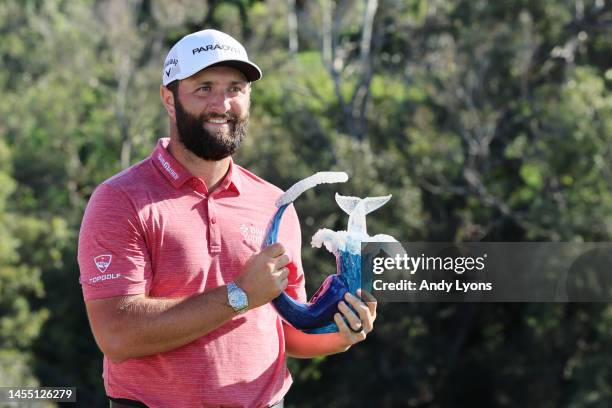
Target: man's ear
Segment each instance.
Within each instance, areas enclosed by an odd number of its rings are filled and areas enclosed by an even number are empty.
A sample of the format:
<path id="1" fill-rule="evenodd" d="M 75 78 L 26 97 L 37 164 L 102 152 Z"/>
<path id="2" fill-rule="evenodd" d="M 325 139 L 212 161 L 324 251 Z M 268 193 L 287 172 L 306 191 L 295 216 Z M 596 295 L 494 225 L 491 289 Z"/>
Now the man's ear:
<path id="1" fill-rule="evenodd" d="M 170 118 L 172 123 L 176 123 L 176 116 L 174 96 L 172 92 L 166 86 L 160 85 L 160 96 L 163 104 Z"/>

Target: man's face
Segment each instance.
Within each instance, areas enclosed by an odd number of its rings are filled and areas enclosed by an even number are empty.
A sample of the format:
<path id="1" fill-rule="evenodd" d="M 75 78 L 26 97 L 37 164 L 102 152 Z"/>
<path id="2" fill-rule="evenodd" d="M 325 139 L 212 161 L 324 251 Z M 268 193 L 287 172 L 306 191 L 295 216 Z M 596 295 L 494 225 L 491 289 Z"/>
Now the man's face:
<path id="1" fill-rule="evenodd" d="M 187 149 L 200 158 L 211 161 L 217 161 L 232 155 L 236 150 L 245 136 L 249 116 L 250 94 L 250 86 L 241 72 L 233 68 L 219 66 L 206 69 L 182 81 L 179 87 L 178 96 L 175 100 L 176 122 L 180 141 Z"/>

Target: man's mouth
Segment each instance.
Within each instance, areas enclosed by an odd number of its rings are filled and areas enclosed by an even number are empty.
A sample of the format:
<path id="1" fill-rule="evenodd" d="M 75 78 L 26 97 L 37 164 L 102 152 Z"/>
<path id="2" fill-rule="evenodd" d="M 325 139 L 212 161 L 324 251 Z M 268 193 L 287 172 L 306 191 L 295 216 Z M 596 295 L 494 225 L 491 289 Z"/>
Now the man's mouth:
<path id="1" fill-rule="evenodd" d="M 204 118 L 204 126 L 210 127 L 214 129 L 215 128 L 227 128 L 233 123 L 234 119 L 231 115 L 218 116 L 216 115 L 212 115 Z"/>
<path id="2" fill-rule="evenodd" d="M 218 124 L 224 124 L 228 123 L 228 119 L 222 118 L 213 118 L 206 120 L 207 123 Z"/>

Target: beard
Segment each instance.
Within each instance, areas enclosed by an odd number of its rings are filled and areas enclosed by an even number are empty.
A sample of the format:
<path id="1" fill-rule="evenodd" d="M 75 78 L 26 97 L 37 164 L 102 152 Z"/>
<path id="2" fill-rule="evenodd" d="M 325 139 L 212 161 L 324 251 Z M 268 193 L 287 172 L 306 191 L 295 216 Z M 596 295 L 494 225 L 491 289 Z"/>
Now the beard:
<path id="1" fill-rule="evenodd" d="M 239 117 L 235 114 L 231 112 L 225 114 L 203 113 L 199 115 L 193 115 L 186 111 L 178 99 L 179 98 L 175 98 L 175 102 L 176 121 L 179 139 L 185 148 L 200 158 L 209 161 L 218 161 L 232 155 L 238 148 L 245 137 L 249 117 L 248 113 L 243 117 Z M 204 127 L 206 121 L 213 118 L 218 119 L 227 119 L 230 130 L 224 129 L 218 129 L 215 131 L 210 131 Z"/>

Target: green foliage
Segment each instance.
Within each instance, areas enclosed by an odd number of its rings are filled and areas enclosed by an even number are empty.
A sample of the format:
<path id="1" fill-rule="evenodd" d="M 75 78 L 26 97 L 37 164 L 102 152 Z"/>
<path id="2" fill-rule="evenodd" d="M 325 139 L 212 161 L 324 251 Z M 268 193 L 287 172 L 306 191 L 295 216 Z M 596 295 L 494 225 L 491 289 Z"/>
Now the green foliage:
<path id="1" fill-rule="evenodd" d="M 23 259 L 18 251 L 25 246 L 33 244 L 34 242 L 20 239 L 17 225 L 25 221 L 7 210 L 7 199 L 14 191 L 16 183 L 7 173 L 10 156 L 8 148 L 5 143 L 0 140 L 0 207 L 0 385 L 36 385 L 37 381 L 34 375 L 31 363 L 33 359 L 30 350 L 32 344 L 38 336 L 42 325 L 50 314 L 46 308 L 37 308 L 34 304 L 44 296 L 44 289 L 40 277 L 40 270 Z"/>

